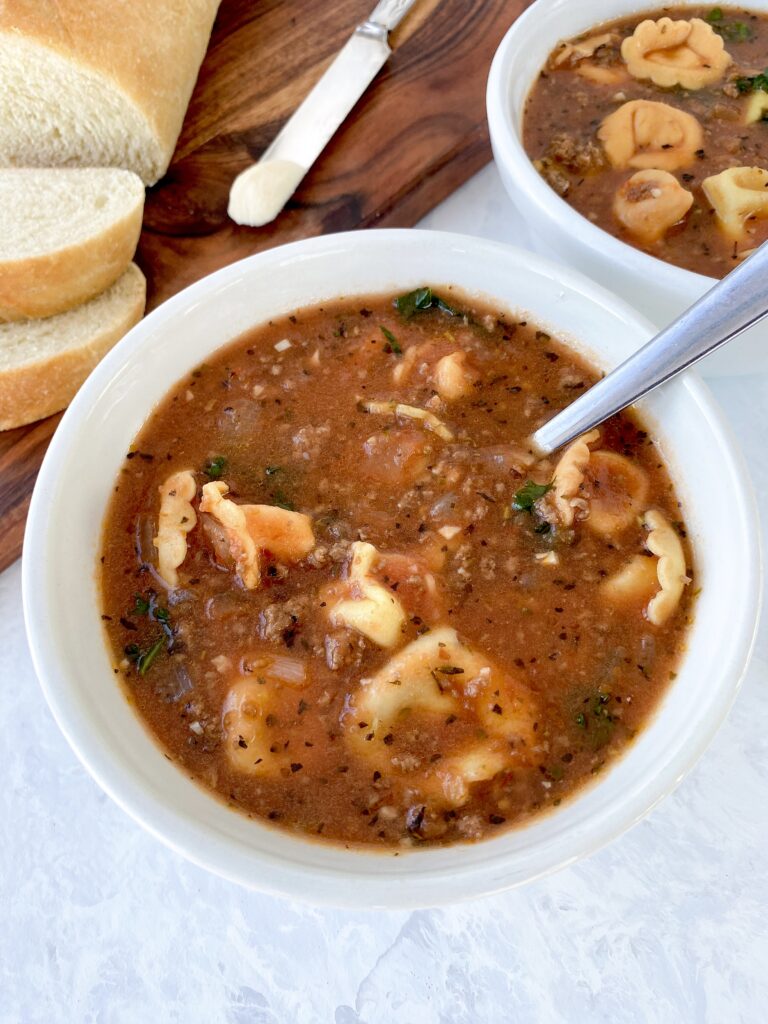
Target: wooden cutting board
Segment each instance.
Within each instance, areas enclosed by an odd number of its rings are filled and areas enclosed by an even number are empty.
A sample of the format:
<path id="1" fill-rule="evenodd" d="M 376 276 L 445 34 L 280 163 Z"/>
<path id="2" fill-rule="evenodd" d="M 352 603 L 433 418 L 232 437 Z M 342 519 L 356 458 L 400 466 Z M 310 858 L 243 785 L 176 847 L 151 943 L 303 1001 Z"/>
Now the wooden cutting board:
<path id="1" fill-rule="evenodd" d="M 492 56 L 507 28 L 532 0 L 421 0 L 392 37 L 392 56 L 276 221 L 261 229 L 240 228 L 226 218 L 228 189 L 236 174 L 260 155 L 360 21 L 370 13 L 374 0 L 223 0 L 171 167 L 164 179 L 149 191 L 137 259 L 148 278 L 148 310 L 203 276 L 242 257 L 299 238 L 364 227 L 412 225 L 491 159 L 485 115 L 485 85 Z M 0 571 L 19 556 L 30 497 L 39 467 L 60 415 L 27 427 L 0 433 Z"/>

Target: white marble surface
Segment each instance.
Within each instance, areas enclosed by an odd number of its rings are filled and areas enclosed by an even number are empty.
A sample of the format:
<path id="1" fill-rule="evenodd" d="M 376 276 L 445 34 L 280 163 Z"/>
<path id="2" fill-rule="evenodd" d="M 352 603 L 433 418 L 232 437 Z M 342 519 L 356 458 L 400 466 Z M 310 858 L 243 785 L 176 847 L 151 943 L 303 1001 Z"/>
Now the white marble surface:
<path id="1" fill-rule="evenodd" d="M 706 755 L 682 786 L 646 820 L 603 852 L 548 879 L 490 900 L 434 911 L 367 914 L 318 910 L 248 892 L 193 867 L 148 836 L 105 797 L 76 761 L 50 717 L 35 679 L 24 639 L 18 563 L 0 577 L 0 730 L 3 768 L 0 789 L 0 1024 L 220 1024 L 590 1024 L 763 1023 L 768 1015 L 768 627 L 761 630 L 757 656 L 735 708 Z M 524 242 L 493 168 L 486 169 L 426 220 L 426 225 Z M 768 376 L 718 382 L 715 389 L 742 440 L 762 503 L 768 499 L 768 381 Z"/>

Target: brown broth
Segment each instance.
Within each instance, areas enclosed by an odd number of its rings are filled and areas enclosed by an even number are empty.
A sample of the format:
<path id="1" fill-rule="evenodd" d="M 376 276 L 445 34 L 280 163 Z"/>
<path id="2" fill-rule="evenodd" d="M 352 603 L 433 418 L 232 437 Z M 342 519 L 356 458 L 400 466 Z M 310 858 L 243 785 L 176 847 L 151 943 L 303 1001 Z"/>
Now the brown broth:
<path id="1" fill-rule="evenodd" d="M 559 804 L 620 754 L 652 713 L 677 668 L 691 611 L 691 586 L 664 627 L 650 625 L 640 603 L 617 608 L 601 594 L 604 580 L 646 549 L 639 519 L 606 540 L 578 518 L 569 529 L 512 505 L 528 480 L 550 481 L 554 460 L 532 462 L 527 440 L 533 431 L 597 379 L 597 373 L 544 331 L 443 289 L 439 293 L 469 313 L 462 318 L 432 308 L 405 320 L 385 296 L 351 300 L 305 310 L 255 329 L 218 352 L 176 386 L 153 412 L 126 456 L 105 521 L 102 564 L 104 618 L 115 666 L 132 705 L 170 758 L 194 779 L 243 812 L 301 833 L 349 844 L 447 843 L 482 838 Z M 246 591 L 198 518 L 176 589 L 169 592 L 158 576 L 154 546 L 160 487 L 172 471 L 194 470 L 198 496 L 211 475 L 226 481 L 235 502 L 287 505 L 311 516 L 317 547 L 297 564 L 283 564 L 266 554 L 261 585 Z M 357 720 L 355 706 L 369 679 L 406 644 L 449 626 L 498 667 L 533 723 L 527 738 L 501 741 L 486 725 L 509 713 L 508 691 L 490 693 L 484 720 L 464 692 L 460 670 L 449 664 L 431 673 L 440 694 L 455 702 L 453 711 L 402 711 L 395 730 L 365 747 L 371 722 Z M 406 623 L 394 650 L 382 649 L 352 629 L 330 624 L 329 610 L 344 587 L 352 542 L 363 540 L 393 556 L 376 574 L 405 609 Z M 308 673 L 304 686 L 267 684 L 260 722 L 268 731 L 273 764 L 247 773 L 232 766 L 223 732 L 223 705 L 232 682 L 259 677 L 261 658 L 300 658 Z M 649 478 L 648 506 L 661 510 L 684 537 L 678 500 L 654 442 L 630 415 L 620 415 L 604 425 L 599 447 L 623 454 Z M 464 749 L 493 750 L 504 768 L 468 786 L 467 799 L 448 799 L 440 790 L 440 767 Z M 467 397 L 445 402 L 436 393 L 433 374 L 437 359 L 460 350 L 467 353 L 475 379 Z M 433 411 L 454 435 L 448 441 L 409 417 L 364 412 L 362 402 L 391 399 Z M 137 671 L 137 651 L 156 651 L 144 674 Z M 408 381 L 395 385 L 392 372 L 411 363 Z M 437 532 L 446 524 L 460 527 L 450 539 Z M 683 540 L 689 576 L 692 556 Z"/>
<path id="2" fill-rule="evenodd" d="M 717 22 L 725 36 L 725 48 L 734 60 L 721 81 L 700 89 L 665 88 L 629 77 L 619 85 L 600 84 L 581 77 L 573 67 L 553 67 L 552 56 L 536 81 L 526 103 L 523 132 L 525 149 L 532 160 L 550 162 L 543 175 L 571 206 L 605 231 L 645 252 L 683 268 L 708 276 L 723 277 L 746 252 L 768 239 L 768 220 L 750 220 L 744 242 L 735 242 L 721 230 L 701 184 L 704 179 L 733 166 L 758 166 L 768 169 L 768 123 L 762 120 L 748 126 L 743 123 L 746 96 L 739 93 L 735 80 L 760 74 L 768 64 L 768 18 L 741 8 L 724 7 L 722 20 Z M 662 239 L 644 246 L 618 222 L 611 208 L 616 190 L 634 173 L 632 169 L 618 171 L 601 159 L 597 131 L 604 118 L 631 100 L 652 100 L 680 108 L 695 116 L 704 130 L 704 144 L 693 163 L 673 172 L 695 200 L 684 220 L 670 229 Z M 707 18 L 716 7 L 670 7 L 657 8 L 596 26 L 578 38 L 613 31 L 621 40 L 631 35 L 640 21 L 667 16 L 674 19 Z M 597 51 L 597 63 L 607 67 L 621 67 L 620 43 Z M 748 29 L 749 38 L 738 38 Z"/>

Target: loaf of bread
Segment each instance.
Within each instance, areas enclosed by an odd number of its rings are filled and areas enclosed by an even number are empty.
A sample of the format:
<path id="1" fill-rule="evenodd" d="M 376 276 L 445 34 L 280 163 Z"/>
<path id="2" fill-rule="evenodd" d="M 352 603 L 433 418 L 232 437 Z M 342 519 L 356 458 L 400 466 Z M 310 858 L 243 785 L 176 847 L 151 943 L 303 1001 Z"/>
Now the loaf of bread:
<path id="1" fill-rule="evenodd" d="M 1 0 L 0 5 L 0 166 L 57 167 L 111 166 L 134 170 L 147 185 L 156 182 L 167 169 L 210 35 L 219 0 Z"/>
<path id="2" fill-rule="evenodd" d="M 4 323 L 0 323 L 0 431 L 41 419 L 66 407 L 90 372 L 107 352 L 144 314 L 146 283 L 140 269 L 132 263 L 122 276 L 103 293 L 68 312 L 47 318 Z"/>
<path id="3" fill-rule="evenodd" d="M 145 195 L 142 180 L 132 172 L 110 168 L 74 169 L 0 169 L 0 320 L 50 317 L 86 302 L 113 284 L 130 265 L 139 239 Z"/>

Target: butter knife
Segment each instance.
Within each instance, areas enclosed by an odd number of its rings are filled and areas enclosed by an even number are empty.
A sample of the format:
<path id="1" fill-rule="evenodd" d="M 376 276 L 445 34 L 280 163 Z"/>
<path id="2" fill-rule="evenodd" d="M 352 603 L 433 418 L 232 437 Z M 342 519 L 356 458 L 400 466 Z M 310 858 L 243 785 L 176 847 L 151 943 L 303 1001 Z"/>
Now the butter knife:
<path id="1" fill-rule="evenodd" d="M 241 173 L 231 185 L 228 210 L 229 217 L 239 224 L 257 227 L 268 223 L 276 217 L 391 53 L 388 36 L 413 6 L 417 0 L 381 0 L 366 21 L 359 25 L 323 75 L 256 163 Z"/>

